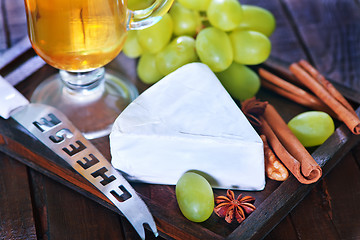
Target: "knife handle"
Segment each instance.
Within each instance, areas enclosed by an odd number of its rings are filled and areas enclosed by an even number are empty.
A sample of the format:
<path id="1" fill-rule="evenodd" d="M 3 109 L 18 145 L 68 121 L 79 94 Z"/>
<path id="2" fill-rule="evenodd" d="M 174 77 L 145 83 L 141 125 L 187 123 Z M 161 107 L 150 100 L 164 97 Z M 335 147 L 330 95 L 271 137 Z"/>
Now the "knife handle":
<path id="1" fill-rule="evenodd" d="M 0 77 L 0 116 L 4 118 L 4 119 L 8 119 L 11 115 L 12 112 L 16 109 L 22 106 L 29 104 L 29 101 L 17 90 L 1 76 Z"/>

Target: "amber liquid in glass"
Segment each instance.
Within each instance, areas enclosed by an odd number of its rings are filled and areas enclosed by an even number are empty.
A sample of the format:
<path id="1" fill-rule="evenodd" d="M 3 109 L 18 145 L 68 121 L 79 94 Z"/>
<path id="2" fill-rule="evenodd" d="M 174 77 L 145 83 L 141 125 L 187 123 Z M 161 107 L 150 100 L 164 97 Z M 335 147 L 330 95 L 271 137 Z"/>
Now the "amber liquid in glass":
<path id="1" fill-rule="evenodd" d="M 126 38 L 126 9 L 121 0 L 25 0 L 27 4 L 28 24 L 30 40 L 35 51 L 49 64 L 56 68 L 69 71 L 89 71 L 105 65 L 115 58 L 119 53 L 123 45 Z"/>

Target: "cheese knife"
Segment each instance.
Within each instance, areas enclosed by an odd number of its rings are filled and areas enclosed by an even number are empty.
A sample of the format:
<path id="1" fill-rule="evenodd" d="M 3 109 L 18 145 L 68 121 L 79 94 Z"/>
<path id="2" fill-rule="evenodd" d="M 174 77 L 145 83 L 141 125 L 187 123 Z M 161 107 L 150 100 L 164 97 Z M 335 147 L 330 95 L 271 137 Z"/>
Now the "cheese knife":
<path id="1" fill-rule="evenodd" d="M 81 133 L 60 111 L 52 107 L 41 104 L 32 104 L 8 82 L 4 78 L 0 76 L 0 116 L 7 120 L 10 116 L 21 125 L 31 134 L 69 164 L 75 170 L 101 191 L 122 213 L 129 221 L 133 226 L 141 238 L 145 240 L 145 233 L 144 226 L 148 225 L 156 237 L 158 234 L 155 222 L 149 210 L 144 202 L 128 182 L 105 158 Z"/>

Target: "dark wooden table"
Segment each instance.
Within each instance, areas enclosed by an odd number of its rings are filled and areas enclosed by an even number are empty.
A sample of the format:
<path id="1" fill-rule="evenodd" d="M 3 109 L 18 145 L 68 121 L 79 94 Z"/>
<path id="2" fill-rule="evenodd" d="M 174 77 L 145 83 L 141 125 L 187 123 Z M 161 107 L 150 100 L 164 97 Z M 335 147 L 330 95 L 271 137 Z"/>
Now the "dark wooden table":
<path id="1" fill-rule="evenodd" d="M 130 224 L 116 213 L 71 189 L 24 165 L 12 158 L 0 152 L 0 239 L 139 239 Z M 288 62 L 293 62 L 303 58 L 307 59 L 328 77 L 337 83 L 360 92 L 360 0 L 296 0 L 250 1 L 241 1 L 262 6 L 273 12 L 277 21 L 277 28 L 271 39 L 273 44 L 272 57 Z M 360 159 L 360 145 L 356 145 L 334 168 L 330 173 L 317 183 L 313 190 L 264 238 L 268 240 L 277 239 L 360 239 Z M 23 0 L 0 0 L 0 55 L 18 42 L 27 34 Z M 147 239 L 153 239 L 151 233 L 147 232 Z M 29 97 L 30 92 L 24 94 Z"/>

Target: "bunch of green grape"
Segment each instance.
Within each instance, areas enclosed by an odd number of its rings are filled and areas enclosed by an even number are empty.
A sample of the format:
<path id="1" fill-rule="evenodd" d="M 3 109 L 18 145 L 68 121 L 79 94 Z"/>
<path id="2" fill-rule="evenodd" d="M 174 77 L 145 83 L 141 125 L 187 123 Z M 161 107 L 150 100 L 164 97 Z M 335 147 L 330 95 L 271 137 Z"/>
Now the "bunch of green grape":
<path id="1" fill-rule="evenodd" d="M 185 64 L 193 62 L 201 62 L 207 64 L 218 77 L 229 93 L 235 98 L 243 100 L 254 96 L 260 87 L 259 76 L 246 65 L 254 65 L 262 63 L 269 57 L 271 50 L 271 43 L 268 37 L 273 33 L 276 24 L 274 16 L 267 9 L 251 5 L 243 5 L 237 0 L 176 0 L 168 13 L 156 24 L 143 30 L 130 31 L 123 49 L 124 54 L 131 58 L 138 58 L 137 73 L 139 77 L 144 83 L 151 84 Z"/>

